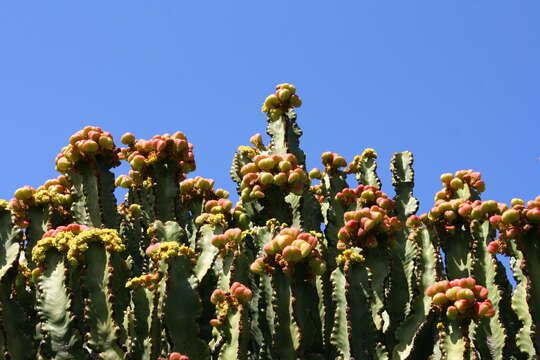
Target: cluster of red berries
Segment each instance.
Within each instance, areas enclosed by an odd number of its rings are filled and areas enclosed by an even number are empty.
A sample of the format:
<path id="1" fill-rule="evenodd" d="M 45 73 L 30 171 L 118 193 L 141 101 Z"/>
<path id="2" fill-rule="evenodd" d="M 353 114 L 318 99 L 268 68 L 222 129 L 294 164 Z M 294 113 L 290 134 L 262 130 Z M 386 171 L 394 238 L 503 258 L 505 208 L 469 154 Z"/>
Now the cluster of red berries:
<path id="1" fill-rule="evenodd" d="M 293 270 L 295 264 L 301 262 L 307 262 L 310 271 L 312 275 L 320 275 L 324 273 L 326 269 L 326 265 L 320 254 L 316 248 L 318 241 L 315 235 L 308 233 L 302 233 L 300 229 L 293 227 L 281 229 L 280 233 L 269 242 L 264 245 L 264 256 L 257 258 L 250 266 L 251 271 L 260 275 L 267 274 L 271 272 L 275 267 L 280 267 L 286 273 L 290 274 Z"/>
<path id="2" fill-rule="evenodd" d="M 18 226 L 23 228 L 29 225 L 26 219 L 26 212 L 30 206 L 48 206 L 67 218 L 72 200 L 70 188 L 71 184 L 69 180 L 66 176 L 61 175 L 54 179 L 47 180 L 45 184 L 35 189 L 29 186 L 25 186 L 16 190 L 13 198 L 8 202 L 8 207 L 15 217 L 15 220 Z"/>
<path id="3" fill-rule="evenodd" d="M 507 247 L 506 242 L 510 239 L 517 239 L 528 233 L 533 231 L 540 232 L 540 195 L 534 200 L 528 201 L 526 208 L 524 201 L 520 199 L 512 199 L 512 208 L 506 210 L 500 215 L 494 215 L 489 218 L 490 223 L 496 227 L 499 232 L 498 239 L 489 243 L 487 248 L 490 253 L 504 253 Z"/>
<path id="4" fill-rule="evenodd" d="M 342 167 L 346 167 L 347 166 L 347 162 L 345 158 L 336 153 L 328 152 L 324 152 L 321 156 L 321 160 L 323 165 L 325 166 L 326 172 L 332 172 L 337 170 Z"/>
<path id="5" fill-rule="evenodd" d="M 216 224 L 220 223 L 226 225 L 232 216 L 232 212 L 233 204 L 231 200 L 221 198 L 216 200 L 214 199 L 206 201 L 203 208 L 204 212 L 195 219 L 195 224 L 201 225 L 205 223 Z"/>
<path id="6" fill-rule="evenodd" d="M 292 107 L 299 107 L 302 105 L 302 101 L 296 93 L 296 88 L 292 85 L 287 83 L 283 83 L 276 86 L 276 90 L 274 94 L 269 95 L 265 100 L 263 105 L 261 111 L 269 114 L 271 120 L 277 120 L 284 114 Z"/>
<path id="7" fill-rule="evenodd" d="M 238 249 L 240 243 L 242 239 L 242 230 L 238 228 L 227 229 L 223 234 L 214 235 L 211 240 L 212 245 L 213 245 L 219 249 L 222 256 L 230 253 L 236 249 Z"/>
<path id="8" fill-rule="evenodd" d="M 223 290 L 219 289 L 214 290 L 210 298 L 212 304 L 216 305 L 218 317 L 209 321 L 212 326 L 221 326 L 230 310 L 236 309 L 240 305 L 247 305 L 251 300 L 253 295 L 251 290 L 244 285 L 238 282 L 234 282 L 230 287 L 229 292 L 224 292 Z"/>
<path id="9" fill-rule="evenodd" d="M 287 192 L 291 192 L 297 194 L 301 194 L 304 188 L 309 182 L 308 176 L 302 166 L 299 165 L 295 154 L 276 155 L 266 155 L 260 154 L 253 157 L 252 161 L 241 168 L 240 173 L 243 178 L 240 186 L 241 190 L 241 201 L 247 201 L 254 199 L 260 199 L 265 197 L 264 190 L 273 185 L 275 185 Z"/>
<path id="10" fill-rule="evenodd" d="M 451 200 L 437 200 L 434 206 L 428 214 L 424 214 L 420 216 L 420 220 L 426 223 L 434 224 L 440 228 L 452 234 L 462 224 L 469 223 L 473 220 L 489 219 L 494 216 L 501 214 L 508 208 L 506 204 L 497 202 L 493 200 L 483 201 L 477 200 L 473 201 L 461 199 L 453 199 Z"/>
<path id="11" fill-rule="evenodd" d="M 479 194 L 485 191 L 485 183 L 481 179 L 481 173 L 471 170 L 459 170 L 453 175 L 449 173 L 442 174 L 440 178 L 444 186 L 444 189 L 436 193 L 435 200 L 449 200 L 457 197 L 456 192 L 462 189 L 466 186 L 468 187 L 470 191 L 474 191 Z"/>
<path id="12" fill-rule="evenodd" d="M 167 359 L 168 360 L 189 360 L 189 358 L 187 355 L 183 355 L 177 352 L 173 352 L 171 353 L 170 353 Z"/>
<path id="13" fill-rule="evenodd" d="M 70 144 L 62 149 L 60 153 L 56 157 L 55 161 L 56 165 L 56 170 L 64 174 L 75 167 L 77 162 L 82 159 L 88 159 L 100 155 L 109 160 L 111 166 L 117 166 L 120 164 L 118 158 L 115 145 L 111 134 L 102 130 L 101 128 L 92 126 L 87 126 L 70 137 Z"/>
<path id="14" fill-rule="evenodd" d="M 134 185 L 141 185 L 147 176 L 145 169 L 155 163 L 166 161 L 172 161 L 178 164 L 182 179 L 185 174 L 195 170 L 195 162 L 193 152 L 193 145 L 188 142 L 184 133 L 178 131 L 172 135 L 166 134 L 160 135 L 156 135 L 149 140 L 140 139 L 136 140 L 134 135 L 130 133 L 124 134 L 121 138 L 121 142 L 129 147 L 121 148 L 119 155 L 120 159 L 129 161 L 131 168 L 129 175 L 123 175 L 118 178 L 115 185 L 128 188 Z"/>
<path id="15" fill-rule="evenodd" d="M 194 178 L 189 178 L 184 180 L 180 182 L 179 187 L 180 191 L 180 195 L 188 200 L 192 198 L 198 197 L 211 198 L 215 197 L 220 198 L 229 198 L 229 193 L 222 189 L 217 189 L 215 192 L 213 188 L 216 181 L 198 176 Z"/>
<path id="16" fill-rule="evenodd" d="M 433 305 L 440 311 L 446 311 L 447 318 L 451 320 L 468 318 L 477 319 L 483 317 L 493 317 L 496 311 L 492 306 L 491 301 L 487 298 L 489 291 L 485 287 L 476 284 L 476 280 L 469 277 L 450 281 L 446 280 L 440 281 L 428 287 L 425 293 L 432 298 Z"/>
<path id="17" fill-rule="evenodd" d="M 382 235 L 386 236 L 387 246 L 393 247 L 396 240 L 393 234 L 401 229 L 402 225 L 398 218 L 394 216 L 390 217 L 385 209 L 377 205 L 372 205 L 374 206 L 361 208 L 360 210 L 347 212 L 344 214 L 345 224 L 338 232 L 338 239 L 337 248 L 343 250 L 352 247 L 373 248 L 378 246 L 378 239 Z"/>

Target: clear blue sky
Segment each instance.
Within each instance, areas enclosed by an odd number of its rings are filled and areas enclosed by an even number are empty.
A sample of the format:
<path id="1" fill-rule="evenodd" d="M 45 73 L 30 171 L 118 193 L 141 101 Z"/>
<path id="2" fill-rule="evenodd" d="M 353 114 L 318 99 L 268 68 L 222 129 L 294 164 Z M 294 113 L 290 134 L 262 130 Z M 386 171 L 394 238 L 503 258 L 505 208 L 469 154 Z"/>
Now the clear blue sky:
<path id="1" fill-rule="evenodd" d="M 303 147 L 307 153 L 309 167 L 318 166 L 321 152 L 331 149 L 350 159 L 367 147 L 374 147 L 380 155 L 379 169 L 385 191 L 392 192 L 388 168 L 391 152 L 409 150 L 415 153 L 417 190 L 424 212 L 431 207 L 434 193 L 440 188 L 440 173 L 471 168 L 481 171 L 488 186 L 484 198 L 508 202 L 514 195 L 528 200 L 540 194 L 540 20 L 540 2 L 536 1 L 277 1 L 250 1 L 13 1 L 0 4 L 0 131 L 3 149 L 0 198 L 10 198 L 16 188 L 26 184 L 36 187 L 55 175 L 53 159 L 72 133 L 86 125 L 99 125 L 118 139 L 127 130 L 142 138 L 182 129 L 194 144 L 198 169 L 195 174 L 214 178 L 219 186 L 234 190 L 227 173 L 234 150 L 256 132 L 264 132 L 265 122 L 259 106 L 277 82 L 294 82 L 305 105 L 299 109 L 299 123 L 304 130 Z"/>

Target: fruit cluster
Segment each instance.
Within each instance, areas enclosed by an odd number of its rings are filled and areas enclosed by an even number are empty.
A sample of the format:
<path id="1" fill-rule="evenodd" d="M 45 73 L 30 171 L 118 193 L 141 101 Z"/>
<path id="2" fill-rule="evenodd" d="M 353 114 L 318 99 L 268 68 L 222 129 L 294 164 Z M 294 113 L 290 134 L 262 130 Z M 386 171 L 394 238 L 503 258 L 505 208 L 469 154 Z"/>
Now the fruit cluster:
<path id="1" fill-rule="evenodd" d="M 215 327 L 222 325 L 230 311 L 237 308 L 241 305 L 246 305 L 252 300 L 252 291 L 244 285 L 238 282 L 234 282 L 230 287 L 229 292 L 224 292 L 223 290 L 219 289 L 214 290 L 210 298 L 212 304 L 216 305 L 218 317 L 217 318 L 210 320 L 210 324 Z"/>
<path id="2" fill-rule="evenodd" d="M 434 206 L 427 215 L 423 215 L 420 217 L 423 222 L 434 224 L 439 228 L 453 234 L 460 225 L 469 223 L 474 220 L 490 219 L 501 214 L 508 208 L 506 204 L 497 202 L 493 200 L 482 201 L 478 200 L 473 201 L 461 199 L 453 199 L 451 200 L 437 200 Z"/>
<path id="3" fill-rule="evenodd" d="M 450 281 L 446 280 L 440 281 L 428 287 L 425 293 L 432 298 L 432 304 L 440 311 L 446 311 L 447 318 L 451 320 L 468 318 L 477 319 L 484 317 L 493 317 L 496 311 L 492 306 L 491 302 L 487 297 L 489 292 L 485 287 L 476 284 L 475 279 L 469 277 Z"/>
<path id="4" fill-rule="evenodd" d="M 227 225 L 230 220 L 231 220 L 233 204 L 231 200 L 221 198 L 217 200 L 210 200 L 206 201 L 203 210 L 205 211 L 194 220 L 197 225 L 201 225 L 205 223 L 214 224 L 220 224 Z"/>
<path id="5" fill-rule="evenodd" d="M 488 251 L 493 254 L 498 253 L 504 253 L 507 247 L 506 242 L 511 239 L 517 239 L 532 231 L 540 232 L 540 195 L 534 200 L 528 201 L 526 208 L 524 201 L 520 199 L 512 199 L 512 208 L 507 209 L 500 215 L 494 215 L 489 218 L 490 223 L 496 227 L 499 232 L 499 236 L 497 240 L 493 241 L 488 244 Z"/>
<path id="6" fill-rule="evenodd" d="M 51 248 L 55 248 L 62 253 L 67 252 L 67 259 L 76 266 L 82 258 L 92 242 L 101 242 L 109 252 L 120 252 L 125 250 L 125 246 L 115 229 L 100 229 L 78 224 L 71 224 L 67 226 L 63 226 L 47 231 L 37 243 L 32 250 L 32 260 L 37 264 L 42 264 L 45 259 L 47 251 Z"/>
<path id="7" fill-rule="evenodd" d="M 47 180 L 44 185 L 40 186 L 37 190 L 29 186 L 25 186 L 16 190 L 13 198 L 9 203 L 9 208 L 14 215 L 17 225 L 23 228 L 29 225 L 26 220 L 26 212 L 30 206 L 49 206 L 51 210 L 55 210 L 66 217 L 69 217 L 69 210 L 72 200 L 70 189 L 71 185 L 67 177 L 62 175 L 54 179 Z"/>
<path id="8" fill-rule="evenodd" d="M 213 188 L 215 183 L 214 179 L 209 179 L 198 176 L 194 178 L 189 178 L 184 180 L 180 182 L 179 186 L 180 194 L 181 198 L 187 202 L 193 198 L 199 197 L 210 198 L 228 198 L 230 193 L 222 189 L 217 189 L 215 192 Z"/>
<path id="9" fill-rule="evenodd" d="M 297 228 L 291 227 L 282 229 L 279 234 L 270 241 L 264 245 L 264 255 L 256 259 L 250 266 L 251 271 L 260 275 L 268 274 L 276 267 L 280 267 L 286 273 L 291 274 L 295 264 L 302 262 L 306 262 L 312 275 L 320 275 L 324 273 L 326 269 L 326 265 L 320 254 L 316 248 L 318 241 L 316 235 L 312 233 L 303 233 Z"/>
<path id="10" fill-rule="evenodd" d="M 211 240 L 211 243 L 220 250 L 220 255 L 223 256 L 229 254 L 234 250 L 238 249 L 240 243 L 242 239 L 242 230 L 238 228 L 227 229 L 223 234 L 214 235 Z"/>
<path id="11" fill-rule="evenodd" d="M 321 156 L 322 163 L 325 167 L 325 171 L 329 173 L 337 171 L 339 168 L 347 166 L 347 162 L 345 158 L 340 155 L 336 153 L 328 152 L 324 152 Z M 312 175 L 317 176 L 316 169 L 312 169 L 316 171 Z M 310 174 L 311 176 L 311 171 Z"/>
<path id="12" fill-rule="evenodd" d="M 60 153 L 56 157 L 55 161 L 56 165 L 56 170 L 62 173 L 66 173 L 76 167 L 77 162 L 83 159 L 91 159 L 99 155 L 108 161 L 112 167 L 120 165 L 112 135 L 98 127 L 91 126 L 87 126 L 70 137 L 70 144 L 62 149 Z"/>
<path id="13" fill-rule="evenodd" d="M 173 352 L 171 353 L 170 353 L 167 359 L 168 360 L 189 360 L 189 358 L 187 355 L 183 355 L 177 352 Z"/>
<path id="14" fill-rule="evenodd" d="M 390 211 L 393 207 L 393 200 L 381 196 L 375 199 L 370 197 L 369 200 L 361 197 L 362 201 L 377 202 L 387 207 L 385 208 L 378 205 L 373 205 L 370 207 L 364 207 L 355 211 L 349 211 L 344 214 L 345 225 L 339 230 L 337 248 L 341 250 L 353 247 L 370 248 L 378 247 L 378 239 L 385 238 L 388 246 L 393 247 L 396 240 L 393 234 L 401 229 L 402 225 L 398 218 L 394 216 L 389 216 Z M 372 190 L 367 190 L 372 194 Z M 363 190 L 362 194 L 366 193 Z"/>
<path id="15" fill-rule="evenodd" d="M 455 194 L 460 190 L 468 187 L 469 191 L 473 191 L 479 194 L 485 191 L 485 183 L 481 179 L 481 173 L 471 170 L 459 170 L 453 175 L 449 173 L 442 174 L 440 178 L 443 184 L 444 189 L 436 193 L 435 200 L 448 200 L 459 197 Z"/>
<path id="16" fill-rule="evenodd" d="M 266 99 L 261 109 L 262 112 L 269 114 L 271 120 L 278 120 L 281 116 L 287 112 L 289 108 L 294 107 L 298 108 L 302 105 L 302 101 L 296 93 L 296 88 L 292 85 L 287 83 L 283 83 L 276 86 L 276 90 L 274 94 L 269 95 Z"/>
<path id="17" fill-rule="evenodd" d="M 387 194 L 379 190 L 376 186 L 368 185 L 359 185 L 356 189 L 346 188 L 336 194 L 335 200 L 340 202 L 346 206 L 357 203 L 359 207 L 369 207 L 375 205 L 377 205 L 388 212 L 391 212 L 395 206 L 395 202 L 389 198 Z"/>
<path id="18" fill-rule="evenodd" d="M 166 134 L 153 136 L 151 140 L 135 139 L 134 135 L 130 133 L 124 134 L 121 138 L 121 142 L 129 147 L 121 148 L 119 155 L 120 159 L 129 161 L 131 168 L 128 175 L 123 175 L 118 178 L 116 182 L 117 186 L 128 188 L 134 185 L 141 185 L 148 178 L 147 168 L 153 164 L 159 162 L 172 162 L 176 163 L 180 171 L 180 180 L 184 178 L 185 174 L 195 170 L 195 162 L 193 152 L 193 145 L 187 141 L 186 135 L 179 131 L 172 135 Z"/>
<path id="19" fill-rule="evenodd" d="M 309 182 L 308 176 L 302 166 L 299 165 L 295 155 L 291 154 L 279 155 L 264 155 L 260 154 L 253 157 L 252 161 L 241 168 L 240 173 L 243 178 L 240 186 L 241 190 L 241 201 L 247 201 L 254 199 L 260 199 L 265 197 L 264 190 L 273 185 L 277 186 L 286 192 L 291 192 L 297 194 L 301 194 L 304 188 Z"/>
<path id="20" fill-rule="evenodd" d="M 142 275 L 138 277 L 133 278 L 127 281 L 125 287 L 128 288 L 145 287 L 150 290 L 154 289 L 156 284 L 158 283 L 161 277 L 159 273 L 155 272 L 156 273 Z"/>

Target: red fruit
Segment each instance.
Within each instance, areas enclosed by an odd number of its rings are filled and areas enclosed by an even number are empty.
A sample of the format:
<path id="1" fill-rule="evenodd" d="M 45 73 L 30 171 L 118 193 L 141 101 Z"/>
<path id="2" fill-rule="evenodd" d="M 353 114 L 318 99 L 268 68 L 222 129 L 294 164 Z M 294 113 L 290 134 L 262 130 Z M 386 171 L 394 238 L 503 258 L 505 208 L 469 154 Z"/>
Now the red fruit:
<path id="1" fill-rule="evenodd" d="M 146 160 L 144 156 L 140 155 L 137 155 L 131 159 L 130 163 L 131 167 L 135 170 L 140 170 L 144 167 L 145 163 Z"/>
<path id="2" fill-rule="evenodd" d="M 279 251 L 280 250 L 279 245 L 275 242 L 277 241 L 272 240 L 264 245 L 263 248 L 265 252 L 269 255 L 273 255 Z"/>
<path id="3" fill-rule="evenodd" d="M 271 173 L 267 172 L 263 172 L 259 174 L 260 184 L 264 186 L 268 186 L 271 185 L 274 181 L 274 177 Z"/>
<path id="4" fill-rule="evenodd" d="M 277 244 L 280 249 L 284 249 L 287 246 L 291 244 L 296 239 L 290 235 L 282 234 L 280 235 L 278 235 L 274 240 Z"/>
<path id="5" fill-rule="evenodd" d="M 443 280 L 436 283 L 438 291 L 443 293 L 450 288 L 450 282 L 447 280 Z"/>
<path id="6" fill-rule="evenodd" d="M 448 297 L 443 293 L 439 292 L 434 295 L 432 301 L 434 305 L 441 307 L 447 304 L 449 301 Z"/>
<path id="7" fill-rule="evenodd" d="M 430 285 L 425 291 L 425 294 L 428 296 L 432 297 L 437 293 L 438 293 L 438 283 Z"/>
<path id="8" fill-rule="evenodd" d="M 312 179 L 321 179 L 322 177 L 322 175 L 320 169 L 316 168 L 313 168 L 309 173 L 309 177 Z"/>
<path id="9" fill-rule="evenodd" d="M 24 186 L 24 187 L 17 189 L 14 194 L 16 199 L 21 201 L 28 200 L 31 198 L 32 198 L 34 191 L 31 187 L 27 186 Z"/>
<path id="10" fill-rule="evenodd" d="M 476 280 L 470 277 L 466 278 L 464 278 L 460 279 L 460 286 L 464 288 L 468 288 L 469 289 L 474 290 L 476 284 Z"/>
<path id="11" fill-rule="evenodd" d="M 458 287 L 453 287 L 449 289 L 445 292 L 445 294 L 450 301 L 454 301 L 457 300 L 457 292 L 462 288 Z"/>
<path id="12" fill-rule="evenodd" d="M 100 136 L 102 137 L 99 137 L 98 142 L 101 148 L 105 150 L 112 150 L 114 146 L 114 144 L 111 137 L 104 136 Z"/>
<path id="13" fill-rule="evenodd" d="M 270 171 L 274 168 L 275 164 L 274 160 L 270 158 L 264 158 L 266 159 L 261 159 L 258 163 L 257 161 L 257 165 L 261 170 L 266 171 Z"/>
<path id="14" fill-rule="evenodd" d="M 359 222 L 355 220 L 350 220 L 345 224 L 345 228 L 349 234 L 353 233 L 353 235 L 357 231 L 359 226 Z"/>
<path id="15" fill-rule="evenodd" d="M 502 222 L 505 224 L 511 224 L 518 221 L 519 219 L 519 213 L 517 210 L 511 209 L 507 209 L 502 215 Z"/>
<path id="16" fill-rule="evenodd" d="M 526 212 L 526 216 L 528 220 L 534 223 L 540 223 L 540 209 L 538 208 L 533 208 L 535 209 L 531 209 Z"/>
<path id="17" fill-rule="evenodd" d="M 302 259 L 302 255 L 301 251 L 297 247 L 291 246 L 289 245 L 284 248 L 282 253 L 283 257 L 287 262 L 292 263 L 296 262 Z"/>
<path id="18" fill-rule="evenodd" d="M 346 228 L 341 228 L 338 233 L 338 239 L 344 241 L 348 240 L 350 237 L 350 235 Z"/>
<path id="19" fill-rule="evenodd" d="M 450 181 L 450 187 L 454 190 L 458 190 L 462 188 L 463 188 L 464 185 L 462 180 L 458 178 L 455 178 Z"/>
<path id="20" fill-rule="evenodd" d="M 329 152 L 325 152 L 321 155 L 322 163 L 325 165 L 331 165 L 333 161 L 334 156 L 333 153 Z"/>
<path id="21" fill-rule="evenodd" d="M 491 241 L 487 246 L 487 251 L 492 254 L 496 254 L 498 251 L 498 241 Z"/>
<path id="22" fill-rule="evenodd" d="M 454 302 L 454 304 L 460 314 L 465 314 L 469 310 L 473 303 L 471 302 L 469 302 L 465 299 L 459 299 Z"/>
<path id="23" fill-rule="evenodd" d="M 458 315 L 458 309 L 454 306 L 449 306 L 446 313 L 447 317 L 449 320 L 453 320 L 457 319 Z"/>
<path id="24" fill-rule="evenodd" d="M 99 150 L 99 146 L 95 141 L 91 140 L 84 140 L 80 147 L 83 152 L 88 153 L 95 153 Z"/>
<path id="25" fill-rule="evenodd" d="M 225 300 L 225 293 L 220 289 L 215 289 L 211 295 L 210 299 L 211 303 L 215 305 L 224 300 Z"/>
<path id="26" fill-rule="evenodd" d="M 220 235 L 214 235 L 211 240 L 212 245 L 213 245 L 216 247 L 221 249 L 222 248 L 227 244 L 228 240 L 226 236 L 222 234 L 218 234 Z"/>
<path id="27" fill-rule="evenodd" d="M 451 180 L 453 179 L 453 175 L 450 173 L 445 173 L 440 176 L 440 180 L 441 180 L 443 184 L 450 184 Z"/>
<path id="28" fill-rule="evenodd" d="M 120 142 L 125 145 L 133 145 L 135 142 L 135 135 L 134 135 L 131 133 L 126 133 L 120 138 Z"/>
<path id="29" fill-rule="evenodd" d="M 474 293 L 471 289 L 467 288 L 463 288 L 457 292 L 457 298 L 458 300 L 461 299 L 467 300 L 468 302 L 472 303 L 475 301 L 475 297 Z"/>
<path id="30" fill-rule="evenodd" d="M 253 272 L 258 274 L 261 275 L 265 274 L 266 266 L 262 258 L 257 258 L 250 266 L 250 270 Z"/>
<path id="31" fill-rule="evenodd" d="M 459 206 L 458 211 L 459 215 L 460 215 L 463 217 L 468 217 L 471 213 L 473 209 L 471 205 L 469 204 L 463 204 Z"/>

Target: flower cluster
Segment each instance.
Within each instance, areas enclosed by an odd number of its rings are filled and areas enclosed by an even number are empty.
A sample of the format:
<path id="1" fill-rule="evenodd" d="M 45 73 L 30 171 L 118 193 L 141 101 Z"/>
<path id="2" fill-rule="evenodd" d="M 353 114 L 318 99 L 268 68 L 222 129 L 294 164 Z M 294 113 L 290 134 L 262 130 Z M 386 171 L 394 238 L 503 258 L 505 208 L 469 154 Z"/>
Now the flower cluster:
<path id="1" fill-rule="evenodd" d="M 270 95 L 266 98 L 264 103 L 261 109 L 262 112 L 269 114 L 271 120 L 277 120 L 284 114 L 292 107 L 299 107 L 302 105 L 302 101 L 296 93 L 296 89 L 293 85 L 286 83 L 277 85 L 275 93 Z"/>
<path id="2" fill-rule="evenodd" d="M 136 140 L 134 135 L 130 133 L 124 134 L 121 138 L 121 142 L 129 147 L 122 148 L 119 155 L 120 159 L 126 160 L 132 165 L 128 175 L 122 175 L 118 177 L 115 184 L 125 188 L 129 188 L 133 186 L 142 184 L 147 179 L 148 175 L 146 169 L 154 163 L 167 161 L 176 162 L 180 171 L 180 180 L 184 178 L 185 174 L 195 170 L 195 162 L 193 152 L 193 145 L 187 141 L 186 135 L 179 131 L 172 135 L 166 134 L 160 135 L 156 135 L 149 140 L 140 139 Z"/>
<path id="3" fill-rule="evenodd" d="M 265 196 L 264 190 L 273 185 L 275 185 L 287 192 L 291 192 L 297 194 L 301 194 L 304 188 L 309 182 L 308 176 L 302 166 L 299 165 L 294 154 L 276 155 L 266 155 L 260 154 L 253 157 L 252 161 L 241 168 L 240 173 L 243 177 L 240 187 L 241 189 L 241 197 L 242 201 L 264 198 Z"/>
<path id="4" fill-rule="evenodd" d="M 250 268 L 253 272 L 261 275 L 269 273 L 276 267 L 281 267 L 283 271 L 290 274 L 293 271 L 294 265 L 300 262 L 307 262 L 308 267 L 312 275 L 320 275 L 326 271 L 326 265 L 320 254 L 316 248 L 318 241 L 316 235 L 312 233 L 303 233 L 297 228 L 291 227 L 282 229 L 279 234 L 270 241 L 264 245 L 264 255 L 258 258 L 251 264 Z"/>
<path id="5" fill-rule="evenodd" d="M 63 226 L 47 231 L 37 243 L 32 250 L 32 259 L 35 263 L 40 264 L 45 260 L 46 254 L 49 249 L 54 248 L 62 253 L 67 252 L 67 259 L 73 264 L 77 265 L 83 258 L 91 243 L 96 242 L 102 243 L 108 252 L 120 252 L 125 250 L 125 246 L 115 229 L 100 229 L 78 224 L 71 224 L 67 226 Z"/>
<path id="6" fill-rule="evenodd" d="M 445 311 L 449 320 L 470 318 L 475 319 L 494 316 L 495 310 L 492 306 L 491 302 L 487 297 L 489 292 L 485 287 L 476 284 L 475 279 L 469 277 L 450 281 L 446 280 L 440 281 L 428 287 L 425 293 L 432 298 L 432 304 L 440 311 Z"/>
<path id="7" fill-rule="evenodd" d="M 444 189 L 436 193 L 435 200 L 448 200 L 459 197 L 455 194 L 466 186 L 467 186 L 470 191 L 474 191 L 479 194 L 485 191 L 485 183 L 481 179 L 481 173 L 471 170 L 459 170 L 453 175 L 449 173 L 442 174 L 440 178 L 443 184 Z"/>
<path id="8" fill-rule="evenodd" d="M 230 311 L 235 309 L 242 305 L 248 304 L 252 298 L 252 291 L 244 285 L 238 282 L 234 282 L 230 287 L 229 292 L 224 292 L 223 290 L 219 289 L 214 290 L 210 298 L 211 303 L 216 306 L 218 315 L 216 319 L 209 320 L 212 326 L 218 326 L 222 325 Z"/>
<path id="9" fill-rule="evenodd" d="M 167 242 L 159 242 L 149 245 L 145 251 L 146 255 L 155 261 L 161 261 L 159 260 L 167 261 L 173 258 L 182 256 L 186 257 L 191 260 L 192 263 L 195 263 L 195 251 L 191 248 L 187 246 L 182 245 L 175 241 L 171 241 Z"/>
<path id="10" fill-rule="evenodd" d="M 499 236 L 497 240 L 493 241 L 488 244 L 488 251 L 493 254 L 498 253 L 504 253 L 507 247 L 506 242 L 510 239 L 517 239 L 530 232 L 535 231 L 540 232 L 540 195 L 534 200 L 528 201 L 526 208 L 524 201 L 520 199 L 513 199 L 511 203 L 512 207 L 503 211 L 501 215 L 494 215 L 489 218 L 490 223 L 496 227 L 499 232 Z"/>
<path id="11" fill-rule="evenodd" d="M 69 209 L 72 201 L 70 188 L 71 184 L 67 177 L 62 175 L 54 179 L 47 180 L 45 184 L 36 189 L 29 186 L 25 186 L 16 190 L 13 198 L 9 203 L 9 209 L 14 214 L 16 223 L 20 227 L 25 227 L 29 225 L 26 219 L 26 213 L 30 206 L 48 206 L 68 218 Z"/>
<path id="12" fill-rule="evenodd" d="M 345 170 L 345 172 L 350 173 L 355 173 L 359 171 L 361 166 L 361 163 L 365 162 L 369 160 L 373 160 L 377 159 L 378 156 L 375 150 L 371 148 L 367 148 L 361 153 L 363 154 L 355 156 L 353 160 L 348 166 Z"/>
<path id="13" fill-rule="evenodd" d="M 56 170 L 62 173 L 66 173 L 75 167 L 78 161 L 85 159 L 91 159 L 99 155 L 108 161 L 112 167 L 120 165 L 117 154 L 116 147 L 113 141 L 112 135 L 98 127 L 91 126 L 87 126 L 70 137 L 70 144 L 62 149 L 60 153 L 56 157 L 55 161 L 56 165 Z"/>
<path id="14" fill-rule="evenodd" d="M 159 273 L 155 272 L 156 273 L 142 275 L 138 277 L 133 278 L 127 281 L 125 287 L 128 288 L 145 287 L 150 290 L 154 289 L 156 285 L 159 281 L 161 277 Z"/>
<path id="15" fill-rule="evenodd" d="M 233 228 L 225 231 L 225 233 L 223 234 L 214 235 L 211 240 L 211 243 L 220 250 L 220 254 L 223 256 L 230 253 L 236 249 L 238 249 L 240 243 L 242 239 L 242 230 L 238 228 Z"/>
<path id="16" fill-rule="evenodd" d="M 355 248 L 357 249 L 348 249 L 344 250 L 341 254 L 336 257 L 336 262 L 337 266 L 342 267 L 346 272 L 351 264 L 358 263 L 363 263 L 365 260 L 364 256 L 361 253 L 361 249 Z"/>
<path id="17" fill-rule="evenodd" d="M 378 205 L 373 205 L 370 207 L 364 207 L 356 211 L 349 211 L 344 214 L 345 225 L 339 230 L 337 248 L 342 250 L 352 247 L 373 248 L 378 246 L 378 239 L 385 235 L 388 246 L 393 246 L 396 240 L 393 234 L 401 229 L 402 225 L 396 216 L 389 217 L 389 211 L 390 207 L 386 209 Z M 386 200 L 393 201 L 385 197 L 381 197 L 386 205 Z"/>

